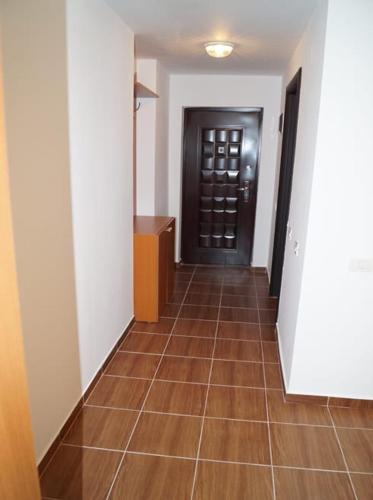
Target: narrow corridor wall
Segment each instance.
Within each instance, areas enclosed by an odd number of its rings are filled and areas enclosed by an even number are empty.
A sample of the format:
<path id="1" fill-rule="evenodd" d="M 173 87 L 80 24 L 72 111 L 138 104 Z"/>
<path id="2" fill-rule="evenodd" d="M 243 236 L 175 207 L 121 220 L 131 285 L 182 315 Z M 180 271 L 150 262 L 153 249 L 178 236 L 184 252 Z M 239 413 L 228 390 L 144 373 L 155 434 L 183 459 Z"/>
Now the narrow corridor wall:
<path id="1" fill-rule="evenodd" d="M 103 0 L 67 0 L 67 36 L 70 156 L 75 267 L 82 389 L 85 390 L 133 316 L 133 288 L 132 283 L 133 237 L 133 104 L 134 38 L 133 33 Z"/>
<path id="2" fill-rule="evenodd" d="M 1 14 L 6 122 L 16 259 L 23 334 L 33 428 L 37 458 L 42 457 L 81 396 L 81 387 L 75 287 L 69 161 L 65 7 L 64 2 L 9 0 L 1 3 Z"/>

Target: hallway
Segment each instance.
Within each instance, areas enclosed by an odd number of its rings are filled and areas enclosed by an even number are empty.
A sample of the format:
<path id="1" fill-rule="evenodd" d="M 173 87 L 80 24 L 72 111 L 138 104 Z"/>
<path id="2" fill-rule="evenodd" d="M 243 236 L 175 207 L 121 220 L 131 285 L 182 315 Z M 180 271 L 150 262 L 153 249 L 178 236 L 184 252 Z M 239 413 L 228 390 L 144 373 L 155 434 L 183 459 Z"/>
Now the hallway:
<path id="1" fill-rule="evenodd" d="M 268 298 L 268 281 L 264 271 L 232 268 L 183 266 L 178 268 L 173 302 L 167 305 L 162 320 L 156 324 L 135 323 L 130 332 L 86 401 L 83 408 L 41 478 L 43 499 L 81 499 L 180 500 L 192 498 L 198 500 L 225 500 L 264 499 L 290 500 L 372 499 L 373 481 L 373 410 L 340 408 L 324 405 L 285 403 L 283 394 L 274 324 L 276 316 L 276 299 Z"/>

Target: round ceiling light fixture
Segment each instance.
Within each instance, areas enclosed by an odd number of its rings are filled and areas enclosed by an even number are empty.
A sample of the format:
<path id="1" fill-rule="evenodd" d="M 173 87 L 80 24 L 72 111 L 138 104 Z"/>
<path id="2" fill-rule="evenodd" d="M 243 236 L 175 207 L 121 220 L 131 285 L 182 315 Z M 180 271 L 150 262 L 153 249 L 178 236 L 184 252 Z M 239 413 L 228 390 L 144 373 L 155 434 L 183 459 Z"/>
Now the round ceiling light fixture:
<path id="1" fill-rule="evenodd" d="M 230 56 L 234 48 L 234 44 L 229 42 L 213 41 L 215 42 L 208 42 L 204 44 L 205 48 L 206 51 L 209 56 L 216 58 L 224 58 Z"/>

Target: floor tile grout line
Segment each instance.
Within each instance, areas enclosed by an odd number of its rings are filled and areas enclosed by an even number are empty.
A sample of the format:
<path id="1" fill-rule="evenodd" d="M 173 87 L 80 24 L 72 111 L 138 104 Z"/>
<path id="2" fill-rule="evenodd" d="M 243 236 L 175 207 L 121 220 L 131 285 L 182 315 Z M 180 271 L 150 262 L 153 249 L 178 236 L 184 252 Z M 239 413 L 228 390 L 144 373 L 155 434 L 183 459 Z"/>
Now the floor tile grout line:
<path id="1" fill-rule="evenodd" d="M 259 339 L 238 339 L 227 337 L 217 337 L 217 340 L 222 340 L 242 342 L 263 342 Z M 214 337 L 210 336 L 186 335 L 182 334 L 172 333 L 173 337 L 192 338 L 198 338 L 210 340 L 214 340 Z M 158 355 L 161 353 L 151 353 L 143 351 L 128 351 L 125 349 L 119 347 L 118 351 L 123 352 L 134 352 L 142 354 L 153 354 Z M 140 332 L 132 332 L 135 334 L 142 333 L 146 335 L 162 335 L 165 337 L 170 334 L 163 334 Z M 276 341 L 262 341 L 267 342 L 276 343 Z"/>
<path id="2" fill-rule="evenodd" d="M 261 386 L 249 385 L 222 384 L 212 383 L 209 385 L 216 387 L 226 387 L 247 389 L 260 390 L 264 391 L 265 389 L 264 385 Z M 207 382 L 198 382 L 179 380 L 168 379 L 156 378 L 155 382 L 161 382 L 179 384 L 199 385 L 206 386 L 208 385 Z M 115 378 L 135 380 L 151 381 L 151 379 L 144 378 L 140 377 L 132 377 L 116 375 L 109 374 L 105 374 L 105 376 Z M 268 387 L 268 390 L 282 392 L 282 389 L 278 388 L 274 388 Z M 257 362 L 253 364 L 258 364 Z"/>
<path id="3" fill-rule="evenodd" d="M 225 420 L 237 422 L 244 422 L 281 425 L 285 426 L 302 427 L 322 428 L 327 429 L 332 429 L 333 425 L 301 423 L 284 421 L 269 420 L 261 420 L 238 418 L 219 416 L 205 415 L 205 419 L 218 420 Z M 166 415 L 182 416 L 194 418 L 201 418 L 203 415 L 199 415 L 166 411 L 147 410 L 143 410 L 143 413 L 161 414 Z M 85 407 L 94 408 L 98 408 L 112 410 L 125 411 L 139 413 L 138 409 L 124 407 L 106 406 L 95 404 L 85 404 Z M 336 429 L 353 430 L 373 431 L 373 428 L 349 427 L 336 427 Z M 215 387 L 214 383 L 209 386 Z M 257 389 L 256 387 L 251 389 Z"/>
<path id="4" fill-rule="evenodd" d="M 164 354 L 164 358 L 165 357 L 171 357 L 182 358 L 202 360 L 226 361 L 246 363 L 265 364 L 276 365 L 280 364 L 277 362 L 268 361 L 262 362 L 264 361 L 250 360 L 246 360 L 231 358 L 218 358 L 202 356 L 192 356 L 177 354 Z M 154 355 L 149 354 L 149 356 L 163 356 L 162 354 L 152 354 Z M 148 354 L 142 353 L 133 352 L 133 354 L 142 354 L 146 356 Z M 129 378 L 137 378 L 135 377 L 128 377 Z M 104 374 L 108 374 L 106 371 Z M 120 374 L 115 376 L 121 376 Z M 126 377 L 123 374 L 122 377 Z M 130 353 L 130 351 L 125 351 Z M 114 373 L 110 375 L 115 375 Z"/>
<path id="5" fill-rule="evenodd" d="M 105 500 L 109 500 L 112 491 L 115 483 L 120 471 L 126 455 L 129 446 L 136 429 L 139 421 L 143 412 L 147 400 L 163 359 L 165 353 L 172 336 L 178 317 L 174 319 L 174 323 L 169 334 L 168 338 L 161 355 L 152 379 L 144 398 L 143 402 L 131 432 L 127 441 L 126 447 L 123 453 L 123 455 L 120 461 L 110 487 Z M 191 276 L 189 283 L 185 291 L 184 298 L 179 308 L 179 315 L 186 296 L 195 273 L 195 269 L 194 269 Z"/>
<path id="6" fill-rule="evenodd" d="M 359 475 L 373 476 L 373 472 L 352 471 L 335 469 L 326 469 L 296 466 L 280 465 L 274 464 L 272 468 L 278 469 L 284 469 L 308 471 L 313 471 L 348 475 L 349 473 Z M 206 458 L 200 458 L 199 461 L 204 462 L 209 462 L 225 464 L 230 464 L 251 466 L 271 468 L 271 464 L 265 464 L 261 463 L 226 460 L 222 460 Z M 170 455 L 158 453 L 145 452 L 132 450 L 128 450 L 126 454 L 133 455 L 152 456 L 176 459 L 185 460 L 196 461 L 196 457 L 192 457 L 177 455 Z M 91 447 L 84 445 L 66 444 L 66 446 L 78 448 L 90 449 L 94 449 L 98 451 L 111 451 L 117 453 L 123 453 L 123 450 L 107 448 Z M 51 497 L 42 497 L 46 499 Z"/>
<path id="7" fill-rule="evenodd" d="M 221 323 L 238 323 L 247 325 L 256 325 L 256 327 L 259 323 L 258 322 L 254 322 L 235 320 L 220 320 Z M 141 333 L 158 334 L 169 335 L 169 333 L 153 332 L 148 332 L 140 330 L 135 329 L 137 325 L 134 325 L 131 329 L 129 333 L 131 332 L 136 333 Z M 188 318 L 180 317 L 177 319 L 186 320 L 194 320 L 210 322 L 215 322 L 218 320 L 217 319 L 195 318 L 196 317 Z M 159 318 L 164 319 L 174 319 L 176 318 L 168 317 L 164 317 L 162 316 Z M 263 323 L 264 326 L 274 326 L 273 324 L 269 323 Z M 218 307 L 216 306 L 194 306 L 197 307 Z M 188 304 L 183 304 L 186 305 Z"/>
<path id="8" fill-rule="evenodd" d="M 123 454 L 125 449 L 121 448 L 111 448 L 96 446 L 92 446 L 80 444 L 70 443 L 64 443 L 64 446 L 76 448 L 90 449 L 100 451 L 106 451 L 118 453 Z"/>
<path id="9" fill-rule="evenodd" d="M 260 321 L 259 326 L 261 342 L 261 348 L 263 364 L 262 366 L 263 370 L 264 383 L 265 389 L 265 399 L 266 409 L 267 423 L 268 441 L 270 457 L 271 469 L 272 487 L 273 499 L 276 500 L 276 491 L 275 478 L 273 464 L 272 442 L 271 433 L 270 421 L 268 401 L 267 392 L 266 373 L 264 363 L 264 351 L 263 346 L 262 331 Z M 259 322 L 260 320 L 260 312 L 258 306 L 258 310 Z M 257 293 L 257 287 L 255 283 L 255 289 Z"/>
<path id="10" fill-rule="evenodd" d="M 312 468 L 296 466 L 278 465 L 274 464 L 273 467 L 275 469 L 279 469 L 309 471 L 327 473 L 331 473 L 348 475 L 349 472 L 345 470 L 331 469 Z M 226 460 L 221 460 L 205 458 L 200 458 L 199 461 L 204 462 L 209 462 L 225 464 L 230 464 L 250 466 L 269 468 L 271 468 L 271 464 L 266 464 L 253 462 L 249 462 Z M 147 455 L 160 457 L 194 461 L 197 460 L 193 457 L 182 456 L 176 455 L 169 455 L 158 453 L 149 453 L 137 451 L 129 451 L 128 454 L 141 455 Z M 362 474 L 370 476 L 373 476 L 373 472 L 369 473 L 363 472 L 354 472 L 351 474 Z"/>
<path id="11" fill-rule="evenodd" d="M 349 469 L 347 461 L 342 447 L 334 421 L 332 414 L 329 407 L 326 407 L 333 425 L 333 428 L 335 435 L 343 460 L 347 473 L 348 471 L 348 476 L 350 484 L 351 487 L 355 498 L 355 500 L 358 500 L 358 498 L 352 479 Z"/>
<path id="12" fill-rule="evenodd" d="M 220 286 L 220 299 L 217 318 L 217 321 L 215 329 L 214 344 L 213 348 L 210 368 L 209 375 L 207 383 L 207 387 L 205 403 L 199 439 L 197 451 L 196 460 L 194 471 L 192 486 L 190 499 L 193 500 L 198 469 L 199 459 L 201 447 L 207 408 L 208 400 L 211 384 L 212 371 L 213 369 L 217 337 L 218 333 L 220 316 L 221 305 L 223 293 L 224 281 L 224 276 Z"/>

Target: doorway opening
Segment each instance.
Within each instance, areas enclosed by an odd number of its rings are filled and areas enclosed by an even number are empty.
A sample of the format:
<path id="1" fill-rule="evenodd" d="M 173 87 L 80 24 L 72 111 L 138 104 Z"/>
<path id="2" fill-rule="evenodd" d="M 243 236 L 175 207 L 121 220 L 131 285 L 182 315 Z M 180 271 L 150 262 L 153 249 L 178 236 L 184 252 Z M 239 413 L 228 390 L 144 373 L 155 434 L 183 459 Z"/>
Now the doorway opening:
<path id="1" fill-rule="evenodd" d="M 182 250 L 181 255 L 183 263 L 235 265 L 249 266 L 251 262 L 254 232 L 257 192 L 258 166 L 259 161 L 262 115 L 262 108 L 185 108 L 184 113 L 184 140 L 182 206 Z"/>
<path id="2" fill-rule="evenodd" d="M 270 295 L 276 297 L 280 296 L 284 258 L 289 213 L 291 198 L 292 183 L 297 132 L 299 104 L 301 85 L 301 76 L 302 72 L 301 67 L 286 88 L 285 107 L 285 112 L 279 181 L 275 230 L 271 273 L 270 286 Z"/>

